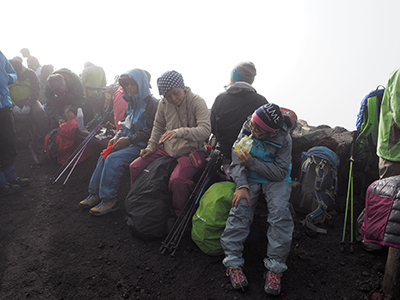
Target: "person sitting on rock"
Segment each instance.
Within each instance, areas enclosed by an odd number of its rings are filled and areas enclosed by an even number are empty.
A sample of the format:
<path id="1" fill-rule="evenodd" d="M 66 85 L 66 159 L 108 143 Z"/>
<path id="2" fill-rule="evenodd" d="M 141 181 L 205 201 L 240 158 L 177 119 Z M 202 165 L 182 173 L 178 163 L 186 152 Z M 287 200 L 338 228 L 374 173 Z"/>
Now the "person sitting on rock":
<path id="1" fill-rule="evenodd" d="M 252 116 L 244 124 L 237 140 L 233 146 L 231 169 L 231 175 L 237 187 L 232 200 L 232 207 L 220 240 L 225 256 L 223 263 L 226 268 L 226 275 L 230 277 L 232 286 L 236 289 L 243 289 L 249 284 L 242 268 L 244 264 L 243 252 L 244 244 L 249 234 L 257 202 L 261 193 L 263 194 L 268 208 L 268 220 L 269 225 L 267 233 L 268 244 L 267 249 L 267 255 L 263 262 L 267 269 L 265 276 L 266 280 L 264 289 L 267 294 L 274 295 L 279 295 L 281 290 L 281 274 L 287 269 L 286 260 L 289 254 L 294 226 L 289 206 L 289 202 L 291 191 L 291 177 L 290 179 L 292 141 L 278 105 L 270 103 L 262 106 L 255 111 Z M 245 140 L 252 143 L 250 150 L 235 148 L 240 146 Z"/>
<path id="2" fill-rule="evenodd" d="M 156 159 L 163 156 L 169 156 L 177 159 L 177 164 L 169 179 L 169 191 L 172 192 L 172 203 L 176 215 L 179 216 L 190 194 L 193 183 L 192 179 L 195 175 L 205 163 L 206 154 L 205 141 L 210 137 L 210 122 L 208 109 L 205 100 L 201 97 L 193 93 L 190 88 L 185 86 L 183 78 L 181 74 L 175 71 L 167 71 L 157 80 L 158 88 L 162 99 L 158 107 L 151 136 L 146 148 L 140 151 L 140 157 L 130 164 L 131 186 L 134 183 L 144 169 L 152 162 Z"/>
<path id="3" fill-rule="evenodd" d="M 91 208 L 89 211 L 91 215 L 100 216 L 118 209 L 118 200 L 117 196 L 120 180 L 125 170 L 134 159 L 138 157 L 141 149 L 146 146 L 153 126 L 154 117 L 158 106 L 158 100 L 151 95 L 148 78 L 145 72 L 140 69 L 133 69 L 121 75 L 119 79 L 119 84 L 124 90 L 123 98 L 128 104 L 123 125 L 117 133 L 109 142 L 108 148 L 102 152 L 98 160 L 96 168 L 92 175 L 88 188 L 89 196 L 80 202 L 79 206 L 83 208 Z"/>
<path id="4" fill-rule="evenodd" d="M 264 96 L 258 94 L 252 84 L 256 75 L 256 68 L 252 62 L 241 62 L 235 66 L 231 72 L 230 84 L 224 87 L 227 90 L 219 94 L 216 98 L 211 109 L 211 131 L 215 136 L 219 145 L 219 149 L 224 157 L 222 164 L 226 175 L 229 175 L 229 165 L 231 161 L 231 151 L 233 143 L 235 142 L 243 124 L 249 115 L 253 113 L 258 107 L 268 103 Z"/>

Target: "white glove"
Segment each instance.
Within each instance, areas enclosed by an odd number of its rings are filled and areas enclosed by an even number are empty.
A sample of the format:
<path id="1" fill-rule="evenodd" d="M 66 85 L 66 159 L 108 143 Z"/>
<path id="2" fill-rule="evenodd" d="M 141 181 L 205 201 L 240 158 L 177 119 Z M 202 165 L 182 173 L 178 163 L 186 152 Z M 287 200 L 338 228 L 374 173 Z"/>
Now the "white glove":
<path id="1" fill-rule="evenodd" d="M 29 113 L 31 109 L 29 106 L 25 105 L 22 109 L 22 114 L 29 114 Z"/>
<path id="2" fill-rule="evenodd" d="M 13 109 L 12 110 L 14 114 L 22 114 L 22 110 L 18 107 L 20 106 L 14 105 Z"/>

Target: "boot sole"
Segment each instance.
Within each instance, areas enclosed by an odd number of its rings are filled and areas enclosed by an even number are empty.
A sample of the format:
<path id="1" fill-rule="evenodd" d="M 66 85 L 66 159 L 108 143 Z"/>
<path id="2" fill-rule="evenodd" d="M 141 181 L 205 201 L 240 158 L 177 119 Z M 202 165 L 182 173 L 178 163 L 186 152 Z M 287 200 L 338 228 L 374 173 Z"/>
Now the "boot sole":
<path id="1" fill-rule="evenodd" d="M 95 216 L 102 216 L 108 213 L 115 211 L 119 209 L 119 206 L 116 207 L 102 213 L 100 213 L 89 211 L 89 213 Z"/>

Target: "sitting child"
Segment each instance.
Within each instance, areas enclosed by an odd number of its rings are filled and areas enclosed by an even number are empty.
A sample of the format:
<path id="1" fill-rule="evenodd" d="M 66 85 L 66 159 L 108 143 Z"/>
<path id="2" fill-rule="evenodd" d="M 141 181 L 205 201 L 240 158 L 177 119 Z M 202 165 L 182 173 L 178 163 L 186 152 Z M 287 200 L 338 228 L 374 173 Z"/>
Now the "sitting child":
<path id="1" fill-rule="evenodd" d="M 223 263 L 227 270 L 226 274 L 230 277 L 232 285 L 235 289 L 242 289 L 248 285 L 248 281 L 242 270 L 244 263 L 243 252 L 244 244 L 249 234 L 259 194 L 263 194 L 269 211 L 268 218 L 269 227 L 267 233 L 268 242 L 267 249 L 267 256 L 264 260 L 264 264 L 267 269 L 265 276 L 266 280 L 264 289 L 267 294 L 274 295 L 279 295 L 281 290 L 281 274 L 287 269 L 286 262 L 290 249 L 294 225 L 289 208 L 289 202 L 291 191 L 291 177 L 290 179 L 292 141 L 285 124 L 279 107 L 271 103 L 260 106 L 244 124 L 237 140 L 233 146 L 231 169 L 231 175 L 236 185 L 236 191 L 233 196 L 231 208 L 224 232 L 221 237 L 221 244 L 225 254 Z M 246 139 L 251 146 L 250 150 L 238 149 Z"/>

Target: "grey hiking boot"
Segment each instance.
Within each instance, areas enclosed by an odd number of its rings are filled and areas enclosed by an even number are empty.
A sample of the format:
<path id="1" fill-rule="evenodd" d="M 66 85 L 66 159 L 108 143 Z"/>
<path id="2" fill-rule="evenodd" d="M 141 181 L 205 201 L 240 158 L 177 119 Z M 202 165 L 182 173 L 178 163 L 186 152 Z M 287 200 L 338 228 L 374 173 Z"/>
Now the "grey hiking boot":
<path id="1" fill-rule="evenodd" d="M 268 271 L 264 273 L 264 277 L 266 280 L 264 288 L 265 292 L 270 295 L 279 295 L 281 291 L 281 279 L 282 273 L 277 273 L 270 271 Z"/>
<path id="2" fill-rule="evenodd" d="M 235 268 L 227 267 L 226 274 L 226 276 L 229 276 L 230 278 L 231 283 L 234 289 L 240 289 L 244 290 L 244 288 L 248 286 L 248 281 L 241 267 L 237 268 Z"/>
<path id="3" fill-rule="evenodd" d="M 83 208 L 91 208 L 99 204 L 100 200 L 99 196 L 98 195 L 90 194 L 88 197 L 81 201 L 80 202 L 78 205 Z"/>

